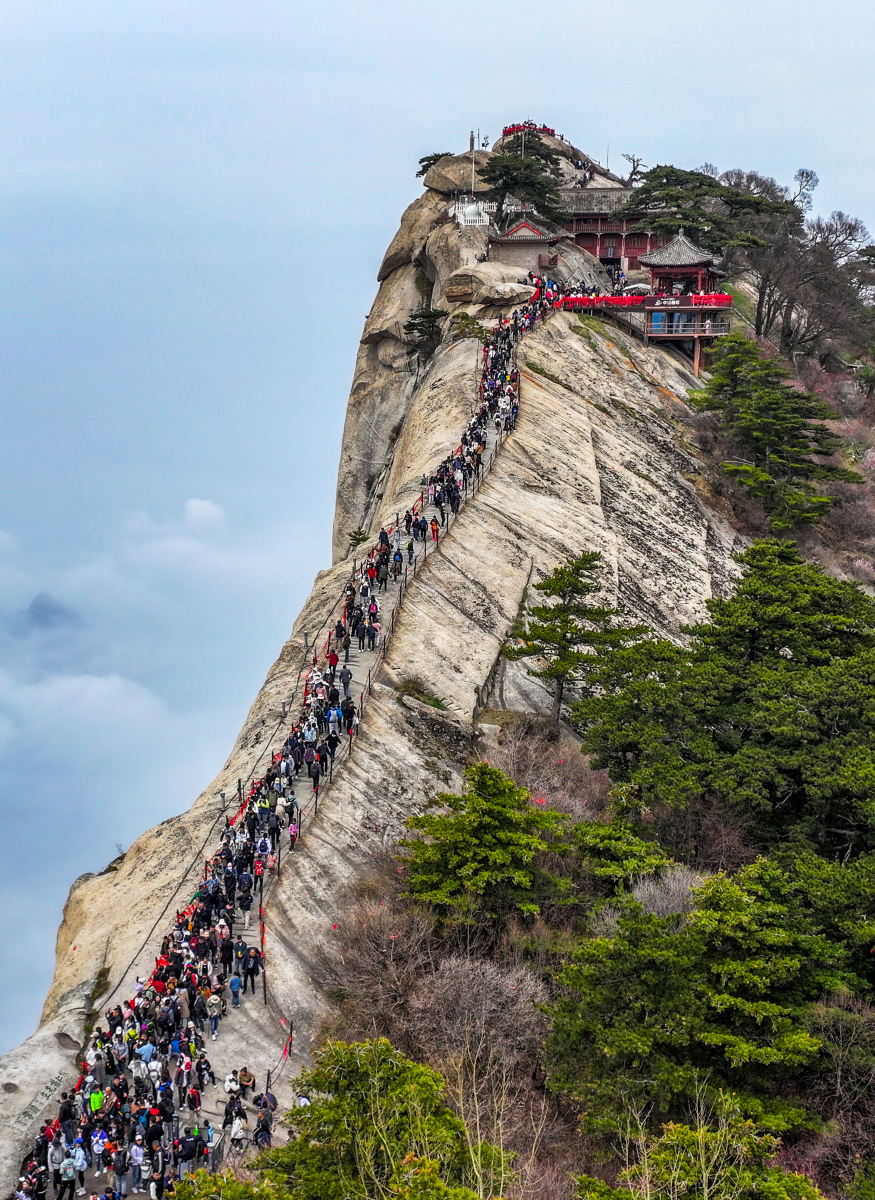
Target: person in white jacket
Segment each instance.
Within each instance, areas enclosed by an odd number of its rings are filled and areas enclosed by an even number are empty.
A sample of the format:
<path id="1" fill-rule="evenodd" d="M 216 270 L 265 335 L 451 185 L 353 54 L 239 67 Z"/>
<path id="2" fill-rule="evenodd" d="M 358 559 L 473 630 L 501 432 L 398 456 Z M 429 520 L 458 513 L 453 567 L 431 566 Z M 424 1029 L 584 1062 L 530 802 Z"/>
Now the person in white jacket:
<path id="1" fill-rule="evenodd" d="M 234 1118 L 231 1128 L 231 1147 L 236 1151 L 242 1151 L 246 1133 L 248 1128 L 244 1117 L 238 1113 Z"/>
<path id="2" fill-rule="evenodd" d="M 75 1169 L 76 1169 L 79 1186 L 76 1194 L 80 1196 L 85 1195 L 86 1191 L 84 1184 L 84 1174 L 88 1164 L 88 1160 L 83 1143 L 82 1138 L 77 1138 L 74 1144 L 73 1153 Z"/>
<path id="3" fill-rule="evenodd" d="M 143 1134 L 137 1134 L 134 1142 L 130 1148 L 130 1157 L 132 1172 L 132 1194 L 139 1194 L 142 1184 L 142 1171 L 145 1155 L 143 1139 Z"/>

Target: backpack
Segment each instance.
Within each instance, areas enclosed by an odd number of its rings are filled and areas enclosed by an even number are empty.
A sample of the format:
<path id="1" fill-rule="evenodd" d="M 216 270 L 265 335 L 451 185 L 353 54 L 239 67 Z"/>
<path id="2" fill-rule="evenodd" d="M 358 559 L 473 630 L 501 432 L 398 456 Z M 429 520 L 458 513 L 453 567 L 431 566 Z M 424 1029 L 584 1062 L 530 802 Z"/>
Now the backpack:
<path id="1" fill-rule="evenodd" d="M 112 1167 L 114 1172 L 118 1174 L 124 1173 L 127 1169 L 127 1156 L 125 1150 L 117 1150 L 113 1156 L 112 1161 Z"/>

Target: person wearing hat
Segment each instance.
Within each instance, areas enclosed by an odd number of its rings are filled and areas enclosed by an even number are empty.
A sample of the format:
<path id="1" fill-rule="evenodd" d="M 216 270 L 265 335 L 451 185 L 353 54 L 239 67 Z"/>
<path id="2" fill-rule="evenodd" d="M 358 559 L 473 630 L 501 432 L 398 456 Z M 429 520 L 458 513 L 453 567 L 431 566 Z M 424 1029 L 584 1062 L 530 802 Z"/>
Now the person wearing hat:
<path id="1" fill-rule="evenodd" d="M 145 1156 L 144 1139 L 142 1133 L 138 1133 L 130 1149 L 132 1193 L 136 1194 L 140 1193 L 142 1182 L 142 1172 Z"/>
<path id="2" fill-rule="evenodd" d="M 77 1137 L 74 1142 L 73 1147 L 73 1157 L 79 1185 L 76 1195 L 83 1196 L 86 1192 L 84 1181 L 85 1171 L 88 1165 L 88 1159 L 85 1151 L 83 1137 Z"/>

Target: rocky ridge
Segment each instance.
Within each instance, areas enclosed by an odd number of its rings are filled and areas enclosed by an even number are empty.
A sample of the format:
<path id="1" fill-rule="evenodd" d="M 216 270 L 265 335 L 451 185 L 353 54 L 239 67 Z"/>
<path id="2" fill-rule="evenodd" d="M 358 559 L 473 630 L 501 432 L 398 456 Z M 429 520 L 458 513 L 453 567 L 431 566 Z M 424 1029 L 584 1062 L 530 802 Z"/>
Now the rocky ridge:
<path id="1" fill-rule="evenodd" d="M 643 345 L 611 327 L 557 313 L 520 345 L 521 407 L 517 430 L 506 440 L 481 491 L 464 507 L 448 538 L 409 587 L 352 756 L 337 774 L 299 851 L 272 889 L 266 913 L 271 1004 L 249 1006 L 224 1029 L 213 1056 L 217 1073 L 246 1062 L 260 1072 L 278 1064 L 285 1036 L 279 1014 L 293 1016 L 296 1041 L 278 1087 L 281 1104 L 329 1006 L 314 969 L 319 946 L 342 918 L 342 892 L 394 843 L 409 815 L 420 810 L 435 792 L 456 785 L 476 739 L 475 715 L 482 707 L 543 710 L 547 698 L 521 667 L 500 658 L 500 646 L 530 580 L 583 549 L 600 549 L 607 565 L 607 595 L 627 607 L 631 617 L 676 637 L 679 625 L 703 615 L 705 599 L 730 588 L 737 535 L 710 503 L 689 436 L 688 371 L 674 355 Z M 421 476 L 454 445 L 473 406 L 479 358 L 475 340 L 445 341 L 427 365 L 417 360 L 402 325 L 423 300 L 487 320 L 509 305 L 498 289 L 513 281 L 475 269 L 486 244 L 483 229 L 457 227 L 449 217 L 447 196 L 429 184 L 428 190 L 408 208 L 380 267 L 381 289 L 366 323 L 351 392 L 339 468 L 334 567 L 317 575 L 314 588 L 254 704 L 225 766 L 187 812 L 144 833 L 121 860 L 99 875 L 84 875 L 72 887 L 58 935 L 56 971 L 38 1032 L 0 1061 L 0 1174 L 6 1187 L 17 1168 L 17 1158 L 64 1082 L 75 1082 L 74 1060 L 100 971 L 108 977 L 107 989 L 92 999 L 99 1010 L 131 989 L 135 975 L 147 973 L 165 926 L 154 919 L 187 901 L 199 878 L 203 855 L 226 812 L 219 793 L 234 796 L 237 780 L 255 773 L 282 726 L 281 704 L 293 695 L 304 658 L 303 635 L 324 625 L 348 574 L 346 531 L 361 525 L 375 532 L 419 496 Z M 397 695 L 392 684 L 416 675 L 447 707 L 440 712 Z M 464 304 L 451 295 L 467 279 L 472 288 Z"/>

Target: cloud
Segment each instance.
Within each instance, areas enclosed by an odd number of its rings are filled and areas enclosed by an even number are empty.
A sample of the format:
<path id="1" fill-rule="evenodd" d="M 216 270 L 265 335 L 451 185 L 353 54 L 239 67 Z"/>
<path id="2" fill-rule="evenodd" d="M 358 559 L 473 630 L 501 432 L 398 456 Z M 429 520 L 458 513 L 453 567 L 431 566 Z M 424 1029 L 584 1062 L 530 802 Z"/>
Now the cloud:
<path id="1" fill-rule="evenodd" d="M 23 638 L 36 631 L 78 630 L 86 628 L 86 623 L 77 611 L 59 602 L 46 593 L 38 593 L 26 609 L 16 614 L 10 623 L 10 632 L 16 637 Z"/>
<path id="2" fill-rule="evenodd" d="M 193 498 L 186 501 L 184 507 L 184 519 L 187 527 L 193 529 L 202 531 L 214 528 L 224 520 L 224 511 L 213 501 Z"/>
<path id="3" fill-rule="evenodd" d="M 0 529 L 0 550 L 4 550 L 13 549 L 17 544 L 16 539 L 10 534 Z"/>

